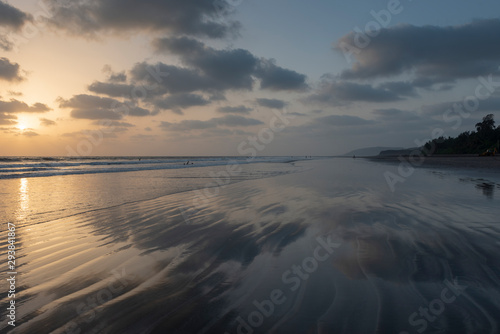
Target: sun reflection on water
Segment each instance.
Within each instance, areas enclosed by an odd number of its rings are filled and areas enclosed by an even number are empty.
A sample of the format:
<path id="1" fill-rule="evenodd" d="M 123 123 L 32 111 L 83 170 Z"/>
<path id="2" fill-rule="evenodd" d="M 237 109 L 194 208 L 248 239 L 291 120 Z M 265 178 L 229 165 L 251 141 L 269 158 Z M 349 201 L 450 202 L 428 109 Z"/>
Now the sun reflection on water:
<path id="1" fill-rule="evenodd" d="M 28 178 L 21 178 L 20 180 L 19 195 L 19 209 L 17 217 L 19 220 L 23 220 L 27 217 L 30 206 L 29 191 L 29 187 Z"/>

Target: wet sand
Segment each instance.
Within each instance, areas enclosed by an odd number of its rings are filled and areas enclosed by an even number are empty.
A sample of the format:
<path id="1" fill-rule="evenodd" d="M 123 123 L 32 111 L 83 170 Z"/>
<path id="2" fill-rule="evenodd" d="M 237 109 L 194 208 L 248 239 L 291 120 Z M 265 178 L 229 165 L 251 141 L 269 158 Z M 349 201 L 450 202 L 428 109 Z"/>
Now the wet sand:
<path id="1" fill-rule="evenodd" d="M 454 174 L 435 174 L 419 169 L 392 193 L 382 177 L 387 165 L 359 159 L 332 159 L 321 161 L 299 162 L 305 172 L 258 180 L 250 180 L 211 190 L 214 196 L 195 207 L 197 192 L 191 191 L 100 209 L 18 228 L 21 257 L 18 263 L 17 327 L 11 333 L 396 333 L 497 333 L 500 316 L 500 216 L 498 195 L 484 196 L 471 181 L 462 181 Z M 500 178 L 489 175 L 491 183 L 500 184 Z"/>
<path id="2" fill-rule="evenodd" d="M 473 155 L 433 155 L 428 157 L 424 157 L 421 161 L 416 157 L 412 166 L 417 167 L 454 168 L 467 169 L 482 169 L 500 172 L 500 155 L 480 157 L 475 154 Z M 373 157 L 365 157 L 370 160 L 391 163 L 401 163 L 400 157 L 396 156 L 375 156 Z M 408 162 L 409 158 L 410 157 L 405 156 L 401 157 Z"/>

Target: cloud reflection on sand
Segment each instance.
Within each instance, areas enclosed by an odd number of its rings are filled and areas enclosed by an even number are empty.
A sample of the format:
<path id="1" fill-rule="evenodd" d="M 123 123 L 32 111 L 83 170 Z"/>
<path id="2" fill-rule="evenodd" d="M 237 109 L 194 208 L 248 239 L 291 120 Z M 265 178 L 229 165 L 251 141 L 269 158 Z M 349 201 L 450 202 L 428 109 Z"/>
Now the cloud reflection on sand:
<path id="1" fill-rule="evenodd" d="M 275 309 L 254 332 L 298 333 L 311 332 L 327 333 L 414 332 L 419 329 L 408 322 L 409 315 L 439 296 L 445 280 L 458 279 L 469 286 L 463 297 L 447 307 L 446 311 L 429 325 L 429 332 L 442 329 L 450 333 L 481 331 L 486 333 L 497 325 L 490 320 L 500 318 L 499 291 L 500 260 L 496 254 L 500 231 L 491 203 L 469 189 L 470 193 L 443 192 L 438 189 L 465 189 L 457 180 L 437 179 L 428 173 L 417 173 L 399 194 L 393 195 L 376 176 L 385 167 L 370 163 L 317 161 L 313 171 L 280 177 L 239 183 L 225 188 L 187 223 L 177 208 L 191 201 L 193 194 L 188 192 L 86 213 L 37 225 L 38 238 L 33 235 L 22 240 L 25 254 L 22 275 L 25 284 L 18 310 L 21 321 L 14 333 L 28 333 L 40 330 L 57 333 L 71 332 L 72 327 L 86 333 L 96 328 L 108 333 L 213 333 L 238 333 L 239 318 L 246 321 L 255 308 L 254 302 L 269 299 L 271 291 L 279 288 L 286 300 Z M 340 246 L 293 290 L 283 279 L 283 274 L 313 254 L 318 238 L 330 236 L 339 241 Z M 105 298 L 109 283 L 116 275 L 113 271 L 123 273 L 124 288 Z M 358 177 L 361 170 L 371 174 Z"/>

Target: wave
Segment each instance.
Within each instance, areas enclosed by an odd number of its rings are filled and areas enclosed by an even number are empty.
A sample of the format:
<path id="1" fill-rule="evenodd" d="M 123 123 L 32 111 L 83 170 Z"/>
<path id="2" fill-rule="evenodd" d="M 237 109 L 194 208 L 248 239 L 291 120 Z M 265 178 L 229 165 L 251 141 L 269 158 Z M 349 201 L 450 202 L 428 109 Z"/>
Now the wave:
<path id="1" fill-rule="evenodd" d="M 277 156 L 271 157 L 170 157 L 85 157 L 81 158 L 69 157 L 4 157 L 0 158 L 0 179 L 26 178 L 37 177 L 45 177 L 63 175 L 109 173 L 149 170 L 175 169 L 218 166 L 230 164 L 275 163 L 290 163 L 299 160 L 303 160 L 306 158 L 301 158 Z"/>

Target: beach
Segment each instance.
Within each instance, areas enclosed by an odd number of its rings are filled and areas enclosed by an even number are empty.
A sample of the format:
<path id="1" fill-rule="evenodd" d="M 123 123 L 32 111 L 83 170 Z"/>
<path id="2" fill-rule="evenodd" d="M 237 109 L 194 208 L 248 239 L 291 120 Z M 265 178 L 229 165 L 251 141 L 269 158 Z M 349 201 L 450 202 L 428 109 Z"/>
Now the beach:
<path id="1" fill-rule="evenodd" d="M 387 156 L 381 155 L 366 158 L 375 161 L 391 163 L 400 163 L 402 159 L 409 162 L 414 167 L 425 167 L 471 169 L 478 169 L 482 170 L 485 169 L 500 172 L 500 156 L 487 156 L 481 157 L 476 154 L 470 155 L 440 155 L 422 156 L 421 158 L 417 155 L 411 158 L 407 156 Z"/>
<path id="2" fill-rule="evenodd" d="M 497 252 L 500 244 L 500 174 L 490 169 L 419 167 L 391 188 L 385 176 L 389 172 L 397 174 L 398 165 L 363 159 L 332 158 L 250 164 L 239 174 L 222 183 L 214 182 L 214 175 L 226 175 L 227 165 L 174 170 L 146 170 L 125 172 L 9 179 L 1 180 L 6 201 L 1 208 L 8 220 L 15 224 L 18 249 L 16 287 L 16 325 L 12 333 L 424 333 L 497 333 L 500 316 L 500 259 Z M 3 227 L 1 248 L 3 259 L 6 255 L 7 229 Z M 1 298 L 3 306 L 9 302 L 5 293 Z M 0 331 L 7 330 L 7 323 L 3 320 Z M 8 315 L 3 307 L 2 319 Z"/>

